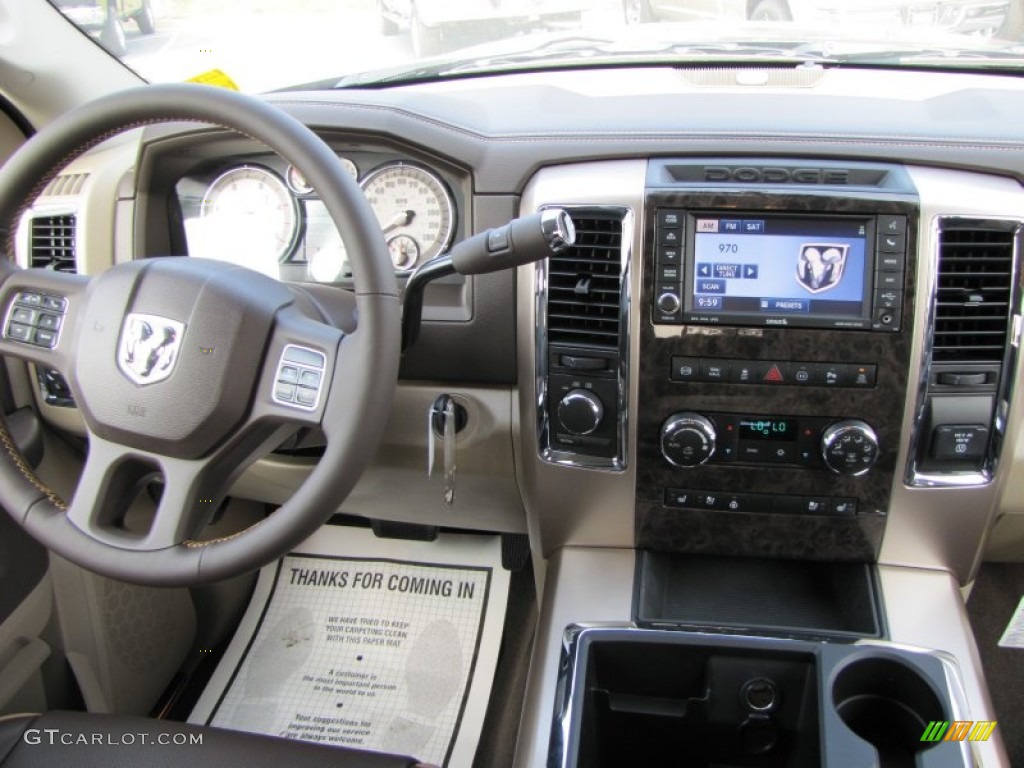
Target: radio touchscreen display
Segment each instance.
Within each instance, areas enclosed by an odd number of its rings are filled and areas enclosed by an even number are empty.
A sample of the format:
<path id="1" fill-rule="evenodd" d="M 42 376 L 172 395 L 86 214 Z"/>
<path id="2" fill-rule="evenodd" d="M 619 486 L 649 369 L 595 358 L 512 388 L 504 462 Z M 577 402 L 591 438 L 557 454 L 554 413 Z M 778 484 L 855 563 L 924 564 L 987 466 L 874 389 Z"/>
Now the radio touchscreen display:
<path id="1" fill-rule="evenodd" d="M 684 316 L 691 322 L 843 328 L 870 327 L 873 260 L 874 217 L 819 217 L 732 213 L 690 215 L 685 282 Z"/>

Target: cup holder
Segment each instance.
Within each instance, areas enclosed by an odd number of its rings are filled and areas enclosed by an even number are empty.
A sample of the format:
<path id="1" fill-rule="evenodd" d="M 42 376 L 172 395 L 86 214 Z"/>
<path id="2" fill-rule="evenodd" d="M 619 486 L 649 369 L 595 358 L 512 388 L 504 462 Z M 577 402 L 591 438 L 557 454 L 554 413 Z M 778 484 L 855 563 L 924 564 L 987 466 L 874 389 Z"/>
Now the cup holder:
<path id="1" fill-rule="evenodd" d="M 935 745 L 931 742 L 922 742 L 921 738 L 928 722 L 949 719 L 944 706 L 934 688 L 922 674 L 907 664 L 892 658 L 871 657 L 858 659 L 844 666 L 834 679 L 832 690 L 833 706 L 847 727 L 877 750 L 880 768 L 910 768 L 915 765 L 917 754 Z"/>

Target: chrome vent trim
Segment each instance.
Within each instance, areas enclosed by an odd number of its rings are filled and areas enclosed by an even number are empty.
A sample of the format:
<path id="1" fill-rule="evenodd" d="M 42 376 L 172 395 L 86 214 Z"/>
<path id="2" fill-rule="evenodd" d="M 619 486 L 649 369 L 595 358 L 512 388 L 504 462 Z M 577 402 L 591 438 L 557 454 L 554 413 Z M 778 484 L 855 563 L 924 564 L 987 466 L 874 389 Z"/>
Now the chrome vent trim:
<path id="1" fill-rule="evenodd" d="M 28 263 L 30 267 L 77 274 L 77 238 L 76 215 L 72 213 L 51 215 L 34 215 L 29 219 L 28 246 Z"/>
<path id="2" fill-rule="evenodd" d="M 601 334 L 592 336 L 596 340 L 591 345 L 595 350 L 614 351 L 618 359 L 616 375 L 617 393 L 617 449 L 614 457 L 608 458 L 575 453 L 552 446 L 548 401 L 549 343 L 581 345 L 578 333 L 575 341 L 553 341 L 549 325 L 550 286 L 553 278 L 550 258 L 536 264 L 535 289 L 535 309 L 536 325 L 535 348 L 536 402 L 538 445 L 540 458 L 549 463 L 567 466 L 618 471 L 626 470 L 628 462 L 629 364 L 630 344 L 629 324 L 631 301 L 630 279 L 635 221 L 633 210 L 625 206 L 603 205 L 587 206 L 568 204 L 543 206 L 563 208 L 569 212 L 577 229 L 579 244 L 569 252 L 568 259 L 576 252 L 608 266 L 609 273 L 617 269 L 617 316 L 613 321 L 606 311 L 607 307 L 599 307 L 593 310 L 600 318 Z M 610 241 L 601 239 L 609 234 L 603 225 L 580 240 L 579 234 L 582 224 L 585 232 L 588 222 L 614 222 L 615 246 L 609 248 Z M 591 289 L 588 293 L 602 297 L 595 302 L 605 303 L 606 294 Z M 614 323 L 617 339 L 612 339 L 607 333 Z M 569 265 L 555 256 L 555 267 Z M 594 256 L 599 249 L 603 255 Z"/>
<path id="3" fill-rule="evenodd" d="M 932 277 L 924 294 L 928 303 L 921 358 L 922 367 L 917 395 L 904 482 L 910 487 L 930 488 L 983 486 L 992 483 L 1006 439 L 1007 423 L 1019 361 L 1019 331 L 1024 311 L 1024 288 L 1021 284 L 1020 262 L 1024 232 L 1024 220 L 1007 217 L 973 218 L 949 215 L 936 217 L 932 225 L 932 241 L 937 245 L 929 256 Z M 949 269 L 948 243 L 961 241 L 963 236 L 948 233 L 995 231 L 1004 233 L 1009 245 L 1009 272 L 1004 275 L 1006 295 L 1006 311 L 1002 333 L 1003 343 L 1002 355 L 997 358 L 992 350 L 983 349 L 979 354 L 992 354 L 990 358 L 981 358 L 980 362 L 999 363 L 1001 367 L 997 386 L 991 438 L 986 459 L 980 470 L 945 472 L 923 471 L 918 467 L 918 458 L 925 443 L 930 437 L 926 432 L 929 385 L 936 362 L 950 364 L 979 362 L 979 358 L 954 357 L 941 359 L 936 357 L 936 331 L 939 321 L 953 317 L 949 307 L 939 308 L 943 299 L 948 303 L 950 286 L 963 292 L 952 277 L 945 282 L 947 293 L 943 294 L 942 263 L 945 253 L 947 275 L 956 275 L 959 268 Z M 985 306 L 985 301 L 960 303 Z M 977 349 L 972 344 L 963 349 Z"/>
<path id="4" fill-rule="evenodd" d="M 621 297 L 623 278 L 621 259 L 623 232 L 621 214 L 581 211 L 571 214 L 576 230 L 576 244 L 559 254 L 548 258 L 546 311 L 549 343 L 559 343 L 608 349 L 618 348 L 621 329 L 626 321 L 621 312 Z"/>

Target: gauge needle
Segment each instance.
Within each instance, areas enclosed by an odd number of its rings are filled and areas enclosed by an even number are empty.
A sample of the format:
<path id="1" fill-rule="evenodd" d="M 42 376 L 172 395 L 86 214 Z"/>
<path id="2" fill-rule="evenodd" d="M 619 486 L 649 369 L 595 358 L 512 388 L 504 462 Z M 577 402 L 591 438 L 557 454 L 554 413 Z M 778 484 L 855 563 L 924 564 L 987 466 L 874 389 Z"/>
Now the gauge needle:
<path id="1" fill-rule="evenodd" d="M 396 228 L 410 224 L 415 215 L 415 211 L 411 210 L 405 210 L 397 213 L 388 224 L 383 227 L 383 233 L 387 233 Z"/>

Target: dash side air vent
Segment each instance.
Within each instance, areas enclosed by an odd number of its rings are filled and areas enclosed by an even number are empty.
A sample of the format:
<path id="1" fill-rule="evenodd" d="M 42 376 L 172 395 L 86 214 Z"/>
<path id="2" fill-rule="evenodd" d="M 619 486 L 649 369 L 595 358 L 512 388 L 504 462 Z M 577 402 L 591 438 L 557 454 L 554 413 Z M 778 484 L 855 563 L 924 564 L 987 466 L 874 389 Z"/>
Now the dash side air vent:
<path id="1" fill-rule="evenodd" d="M 75 196 L 80 194 L 86 182 L 89 177 L 89 173 L 72 173 L 68 174 L 61 174 L 57 176 L 47 185 L 40 197 L 52 197 Z"/>
<path id="2" fill-rule="evenodd" d="M 1007 338 L 1013 275 L 1014 233 L 1008 229 L 959 226 L 942 230 L 940 237 L 933 349 L 933 360 L 938 361 L 971 362 L 999 362 L 1003 360 Z"/>
<path id="3" fill-rule="evenodd" d="M 74 214 L 62 214 L 60 215 L 36 216 L 30 220 L 29 245 L 29 262 L 31 267 L 49 269 L 62 272 L 75 273 L 77 269 L 76 262 L 76 218 Z"/>
<path id="4" fill-rule="evenodd" d="M 578 346 L 617 349 L 620 341 L 622 272 L 622 218 L 613 214 L 603 215 L 580 212 L 571 214 L 576 230 L 576 244 L 557 256 L 550 257 L 548 267 L 547 321 L 549 342 Z"/>

